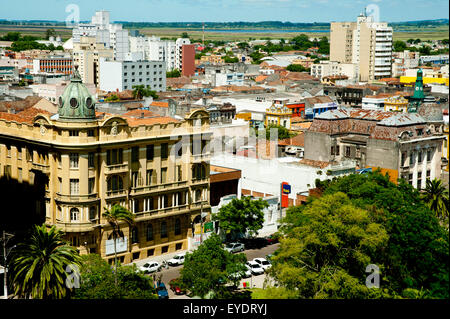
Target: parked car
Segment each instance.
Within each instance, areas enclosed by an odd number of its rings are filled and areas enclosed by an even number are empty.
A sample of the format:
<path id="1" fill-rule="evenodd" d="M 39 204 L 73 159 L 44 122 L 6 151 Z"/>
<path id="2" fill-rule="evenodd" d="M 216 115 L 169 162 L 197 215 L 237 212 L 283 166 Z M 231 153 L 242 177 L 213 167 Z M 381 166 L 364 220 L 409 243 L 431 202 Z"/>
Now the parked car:
<path id="1" fill-rule="evenodd" d="M 168 260 L 167 261 L 168 265 L 171 266 L 175 266 L 183 264 L 184 262 L 185 257 L 185 253 L 181 253 L 183 254 L 179 254 Z"/>
<path id="2" fill-rule="evenodd" d="M 247 269 L 249 268 L 247 266 L 245 271 L 240 271 L 233 273 L 229 275 L 229 279 L 233 280 L 234 279 L 239 279 L 251 277 L 251 270 Z"/>
<path id="3" fill-rule="evenodd" d="M 270 262 L 263 258 L 254 258 L 253 261 L 259 264 L 264 270 L 265 271 L 267 271 L 271 266 Z"/>
<path id="4" fill-rule="evenodd" d="M 161 270 L 161 265 L 157 262 L 150 262 L 146 263 L 142 266 L 138 268 L 145 273 L 151 273 L 156 272 Z"/>
<path id="5" fill-rule="evenodd" d="M 185 294 L 186 292 L 186 291 L 183 287 L 182 289 L 181 283 L 179 278 L 176 278 L 169 281 L 169 286 L 172 291 L 177 295 Z"/>
<path id="6" fill-rule="evenodd" d="M 236 243 L 230 243 L 226 244 L 225 249 L 226 250 L 231 253 L 241 252 L 244 251 L 245 247 L 244 244 L 235 242 Z"/>
<path id="7" fill-rule="evenodd" d="M 261 266 L 261 265 L 253 261 L 248 261 L 246 264 L 247 268 L 250 270 L 253 275 L 260 275 L 264 273 L 264 269 Z"/>
<path id="8" fill-rule="evenodd" d="M 266 237 L 267 243 L 271 245 L 272 244 L 278 243 L 279 242 L 278 237 L 272 234 L 272 235 Z"/>
<path id="9" fill-rule="evenodd" d="M 159 282 L 156 287 L 156 289 L 158 296 L 159 299 L 168 299 L 168 292 L 164 283 L 160 282 Z"/>

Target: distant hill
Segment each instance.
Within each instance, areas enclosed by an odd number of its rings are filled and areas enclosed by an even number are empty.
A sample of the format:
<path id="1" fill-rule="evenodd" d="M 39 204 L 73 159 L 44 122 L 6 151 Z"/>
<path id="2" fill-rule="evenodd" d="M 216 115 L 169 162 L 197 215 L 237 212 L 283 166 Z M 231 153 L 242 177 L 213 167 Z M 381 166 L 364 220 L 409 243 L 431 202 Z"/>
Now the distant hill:
<path id="1" fill-rule="evenodd" d="M 331 22 L 297 23 L 292 22 L 272 21 L 248 22 L 242 21 L 238 21 L 236 22 L 204 22 L 207 29 L 244 29 L 248 28 L 273 29 L 315 29 L 320 30 L 329 29 Z M 197 29 L 201 29 L 203 22 L 142 22 L 120 21 L 116 21 L 114 22 L 123 24 L 125 28 L 174 28 Z M 448 26 L 449 23 L 449 19 L 435 19 L 433 20 L 425 20 L 398 22 L 393 22 L 389 24 L 395 29 L 400 29 L 404 27 L 415 28 L 413 27 L 422 28 L 429 27 Z M 64 26 L 65 22 L 61 21 L 47 20 L 10 20 L 0 19 L 0 25 L 22 25 L 45 26 Z M 82 21 L 82 23 L 86 23 L 89 21 Z"/>

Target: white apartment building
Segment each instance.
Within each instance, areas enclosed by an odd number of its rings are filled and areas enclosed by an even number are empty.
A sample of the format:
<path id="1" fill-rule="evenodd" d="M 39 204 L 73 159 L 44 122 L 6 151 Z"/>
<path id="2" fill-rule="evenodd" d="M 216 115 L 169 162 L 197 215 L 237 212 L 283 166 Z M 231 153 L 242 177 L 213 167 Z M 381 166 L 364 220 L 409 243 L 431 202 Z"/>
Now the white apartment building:
<path id="1" fill-rule="evenodd" d="M 362 109 L 371 110 L 379 110 L 384 111 L 385 97 L 375 96 L 367 96 L 362 98 Z"/>
<path id="2" fill-rule="evenodd" d="M 166 70 L 169 71 L 175 69 L 182 70 L 182 46 L 186 44 L 190 44 L 190 39 L 180 38 L 175 41 L 162 40 L 159 38 L 154 36 L 150 37 L 136 36 L 138 37 L 129 37 L 130 47 L 130 52 L 141 52 L 146 60 L 157 61 L 162 61 L 166 62 Z"/>
<path id="3" fill-rule="evenodd" d="M 358 73 L 359 81 L 370 81 L 391 76 L 392 72 L 392 39 L 393 29 L 384 22 L 374 22 L 373 16 L 368 16 L 364 13 L 357 17 L 357 22 L 335 22 L 331 23 L 330 38 L 330 60 L 345 63 L 353 63 L 358 65 Z"/>
<path id="4" fill-rule="evenodd" d="M 402 52 L 393 52 L 394 60 L 392 67 L 392 75 L 393 77 L 404 76 L 407 69 L 417 68 L 419 64 L 419 52 L 412 52 L 408 50 L 406 50 Z"/>
<path id="5" fill-rule="evenodd" d="M 130 61 L 108 61 L 105 59 L 100 59 L 100 89 L 107 92 L 128 90 L 132 90 L 134 85 L 143 85 L 152 90 L 159 92 L 166 90 L 166 69 L 164 61 L 148 61 L 144 60 Z"/>
<path id="6" fill-rule="evenodd" d="M 74 43 L 80 42 L 81 37 L 95 37 L 97 42 L 104 43 L 106 48 L 113 48 L 114 54 L 114 59 L 120 61 L 124 59 L 126 53 L 129 52 L 129 41 L 128 30 L 123 29 L 121 24 L 110 24 L 110 16 L 108 11 L 97 11 L 91 19 L 91 23 L 87 24 L 79 24 L 73 28 L 72 34 Z"/>
<path id="7" fill-rule="evenodd" d="M 342 63 L 335 61 L 331 61 L 323 60 L 316 64 L 312 64 L 310 72 L 311 76 L 321 79 L 327 76 L 332 76 L 343 75 L 347 76 L 349 80 L 356 80 L 358 73 L 358 68 L 357 64 L 349 63 Z"/>

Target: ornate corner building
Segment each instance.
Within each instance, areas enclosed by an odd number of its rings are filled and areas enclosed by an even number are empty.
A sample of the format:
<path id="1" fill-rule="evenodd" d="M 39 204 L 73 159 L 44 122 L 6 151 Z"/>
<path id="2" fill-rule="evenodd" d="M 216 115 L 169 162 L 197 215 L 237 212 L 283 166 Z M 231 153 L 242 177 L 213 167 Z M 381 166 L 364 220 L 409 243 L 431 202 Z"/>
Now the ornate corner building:
<path id="1" fill-rule="evenodd" d="M 111 237 L 111 228 L 101 214 L 117 202 L 135 214 L 135 224 L 131 227 L 124 223 L 120 226 L 125 238 L 117 245 L 118 257 L 122 263 L 189 248 L 195 224 L 200 222 L 202 213 L 207 213 L 206 221 L 210 214 L 209 193 L 209 142 L 211 135 L 208 113 L 201 109 L 193 110 L 182 120 L 160 116 L 145 110 L 135 110 L 121 115 L 95 112 L 95 98 L 87 91 L 76 70 L 70 83 L 59 99 L 57 114 L 31 108 L 16 114 L 0 112 L 0 177 L 30 184 L 42 183 L 45 188 L 44 210 L 46 226 L 54 225 L 65 232 L 66 239 L 82 253 L 97 253 L 111 262 L 114 257 L 113 241 Z"/>

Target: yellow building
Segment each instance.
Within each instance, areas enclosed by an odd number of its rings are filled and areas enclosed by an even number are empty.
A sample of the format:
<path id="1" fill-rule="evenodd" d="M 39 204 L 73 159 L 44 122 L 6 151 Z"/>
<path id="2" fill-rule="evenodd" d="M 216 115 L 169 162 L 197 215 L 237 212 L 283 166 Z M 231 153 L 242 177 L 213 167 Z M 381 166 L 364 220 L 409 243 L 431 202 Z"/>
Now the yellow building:
<path id="1" fill-rule="evenodd" d="M 384 110 L 387 111 L 396 111 L 403 112 L 407 113 L 408 104 L 408 100 L 403 97 L 404 96 L 398 95 L 400 96 L 393 96 L 387 97 L 384 101 Z"/>
<path id="2" fill-rule="evenodd" d="M 223 56 L 219 55 L 217 55 L 211 54 L 213 55 L 209 55 L 201 56 L 200 61 L 201 63 L 208 62 L 212 64 L 222 64 L 224 63 Z"/>
<path id="3" fill-rule="evenodd" d="M 449 86 L 449 78 L 441 77 L 424 77 L 423 80 L 423 84 L 442 84 L 448 86 Z M 402 76 L 400 78 L 400 82 L 403 83 L 407 84 L 411 84 L 413 87 L 416 81 L 416 77 Z"/>
<path id="4" fill-rule="evenodd" d="M 270 108 L 266 109 L 265 126 L 272 125 L 276 125 L 283 126 L 289 130 L 291 129 L 291 124 L 292 110 L 286 106 L 288 99 L 279 99 L 274 101 Z"/>
<path id="5" fill-rule="evenodd" d="M 111 228 L 102 215 L 105 209 L 117 203 L 122 205 L 134 213 L 135 221 L 133 227 L 121 224 L 125 239 L 118 241 L 117 249 L 120 262 L 125 263 L 151 256 L 188 249 L 193 237 L 192 231 L 201 219 L 201 212 L 208 213 L 205 220 L 209 220 L 209 140 L 211 136 L 208 113 L 201 109 L 194 110 L 182 120 L 159 116 L 149 111 L 136 110 L 120 115 L 95 112 L 95 102 L 76 73 L 60 98 L 57 114 L 30 109 L 17 114 L 0 113 L 0 177 L 6 175 L 21 182 L 33 184 L 37 181 L 45 181 L 45 225 L 54 225 L 65 232 L 65 238 L 82 253 L 97 253 L 110 262 L 114 259 L 114 244 L 111 238 Z"/>

